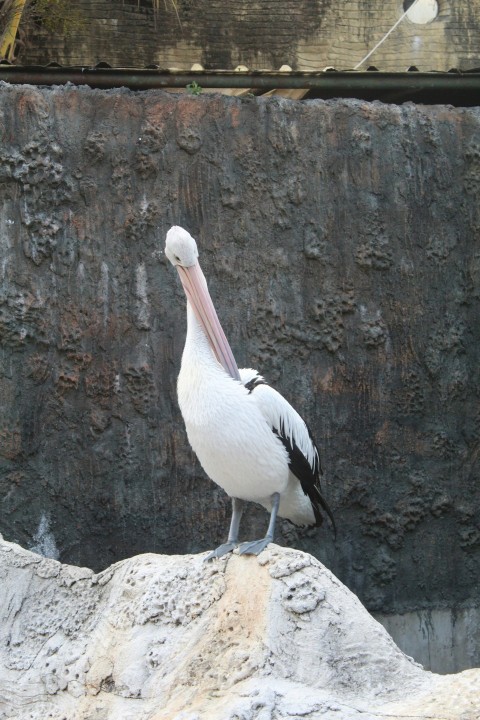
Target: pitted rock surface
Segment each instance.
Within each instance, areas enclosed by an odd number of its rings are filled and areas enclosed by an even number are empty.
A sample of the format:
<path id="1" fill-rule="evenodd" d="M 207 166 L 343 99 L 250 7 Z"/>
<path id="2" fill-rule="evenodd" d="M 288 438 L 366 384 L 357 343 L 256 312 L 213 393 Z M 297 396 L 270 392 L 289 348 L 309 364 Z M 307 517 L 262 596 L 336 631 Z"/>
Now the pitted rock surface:
<path id="1" fill-rule="evenodd" d="M 385 630 L 368 613 L 356 597 L 317 560 L 305 553 L 272 545 L 257 558 L 235 554 L 206 564 L 204 555 L 176 556 L 144 555 L 125 560 L 97 575 L 86 569 L 61 565 L 0 539 L 0 720 L 38 720 L 67 718 L 74 720 L 129 718 L 137 720 L 251 720 L 300 718 L 348 720 L 372 717 L 382 720 L 412 717 L 448 720 L 475 720 L 480 710 L 480 669 L 449 676 L 438 676 L 426 671 L 400 651 Z"/>

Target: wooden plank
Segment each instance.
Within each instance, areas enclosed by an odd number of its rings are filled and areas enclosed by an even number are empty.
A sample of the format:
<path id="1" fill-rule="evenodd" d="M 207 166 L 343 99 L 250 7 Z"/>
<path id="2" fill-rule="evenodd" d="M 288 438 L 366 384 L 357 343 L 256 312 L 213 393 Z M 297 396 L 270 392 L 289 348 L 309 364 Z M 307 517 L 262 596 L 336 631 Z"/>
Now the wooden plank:
<path id="1" fill-rule="evenodd" d="M 280 88 L 264 93 L 265 96 L 270 96 L 283 97 L 288 99 L 299 100 L 303 98 L 308 93 L 308 89 L 301 89 L 294 88 L 288 89 Z M 280 72 L 284 72 L 287 74 L 293 70 L 289 65 L 284 65 L 280 67 Z"/>

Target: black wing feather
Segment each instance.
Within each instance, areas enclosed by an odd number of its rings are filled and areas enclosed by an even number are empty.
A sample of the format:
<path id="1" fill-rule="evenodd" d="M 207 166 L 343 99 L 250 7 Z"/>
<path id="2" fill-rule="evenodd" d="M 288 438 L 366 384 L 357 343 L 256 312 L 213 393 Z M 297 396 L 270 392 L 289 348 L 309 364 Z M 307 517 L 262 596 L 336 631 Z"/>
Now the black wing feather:
<path id="1" fill-rule="evenodd" d="M 259 385 L 265 385 L 269 384 L 259 377 L 253 377 L 249 382 L 245 383 L 244 387 L 249 390 L 249 394 L 251 394 L 255 388 Z"/>
<path id="2" fill-rule="evenodd" d="M 320 479 L 321 468 L 319 463 L 316 459 L 313 467 L 311 466 L 294 440 L 289 438 L 284 431 L 283 426 L 278 429 L 273 427 L 273 432 L 282 442 L 289 456 L 289 467 L 291 472 L 299 480 L 304 494 L 308 496 L 311 502 L 316 522 L 316 526 L 320 526 L 323 521 L 323 517 L 321 513 L 322 508 L 329 518 L 336 537 L 336 526 L 333 514 L 327 502 L 321 492 Z M 310 438 L 316 449 L 316 446 L 309 431 Z"/>
<path id="3" fill-rule="evenodd" d="M 321 491 L 320 476 L 323 472 L 320 462 L 320 456 L 309 427 L 305 423 L 310 440 L 316 451 L 314 462 L 312 467 L 294 440 L 288 437 L 282 424 L 277 428 L 271 429 L 283 444 L 288 454 L 290 471 L 299 481 L 303 491 L 310 499 L 315 518 L 315 525 L 320 526 L 323 522 L 322 509 L 329 518 L 336 537 L 336 524 L 331 510 Z M 245 383 L 245 387 L 251 394 L 258 385 L 269 384 L 260 376 L 255 376 L 249 382 Z"/>

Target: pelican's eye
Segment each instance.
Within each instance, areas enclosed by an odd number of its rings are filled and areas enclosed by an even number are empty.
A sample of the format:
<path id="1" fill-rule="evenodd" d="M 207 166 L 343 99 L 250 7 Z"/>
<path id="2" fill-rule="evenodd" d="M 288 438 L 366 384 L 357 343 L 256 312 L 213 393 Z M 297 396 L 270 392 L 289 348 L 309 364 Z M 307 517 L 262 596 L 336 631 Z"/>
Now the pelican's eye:
<path id="1" fill-rule="evenodd" d="M 175 254 L 174 255 L 174 259 L 179 263 L 181 262 L 179 257 Z"/>

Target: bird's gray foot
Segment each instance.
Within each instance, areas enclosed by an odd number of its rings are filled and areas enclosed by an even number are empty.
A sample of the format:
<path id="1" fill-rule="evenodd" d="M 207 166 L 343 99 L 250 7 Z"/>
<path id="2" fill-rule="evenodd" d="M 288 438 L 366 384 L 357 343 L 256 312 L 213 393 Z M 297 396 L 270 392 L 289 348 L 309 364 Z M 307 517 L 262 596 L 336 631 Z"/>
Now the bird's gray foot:
<path id="1" fill-rule="evenodd" d="M 215 558 L 219 558 L 225 555 L 234 550 L 237 546 L 239 542 L 228 542 L 221 545 L 213 551 L 206 557 L 204 561 L 208 561 Z"/>
<path id="2" fill-rule="evenodd" d="M 241 555 L 245 554 L 250 555 L 257 555 L 264 550 L 273 539 L 273 538 L 267 536 L 267 537 L 257 540 L 242 543 L 239 547 L 239 554 Z"/>
<path id="3" fill-rule="evenodd" d="M 262 539 L 242 543 L 239 547 L 239 554 L 249 554 L 258 555 L 273 541 L 275 525 L 277 515 L 280 501 L 280 494 L 275 492 L 272 496 L 272 509 L 268 529 L 265 537 Z"/>
<path id="4" fill-rule="evenodd" d="M 232 515 L 229 533 L 227 541 L 209 554 L 205 559 L 206 562 L 214 558 L 219 558 L 235 549 L 238 544 L 238 539 L 239 527 L 244 505 L 243 501 L 237 498 L 232 498 Z"/>

